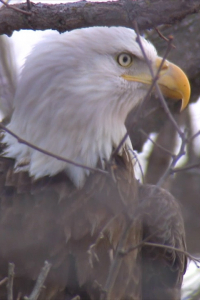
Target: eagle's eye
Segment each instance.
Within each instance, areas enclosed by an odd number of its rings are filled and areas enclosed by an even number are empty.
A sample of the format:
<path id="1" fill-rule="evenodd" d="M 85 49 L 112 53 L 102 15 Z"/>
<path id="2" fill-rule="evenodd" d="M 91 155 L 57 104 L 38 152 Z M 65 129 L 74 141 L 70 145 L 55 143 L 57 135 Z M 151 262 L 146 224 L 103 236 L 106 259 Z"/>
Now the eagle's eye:
<path id="1" fill-rule="evenodd" d="M 131 64 L 133 59 L 131 54 L 127 53 L 120 53 L 117 58 L 117 60 L 118 64 L 122 66 L 123 67 L 129 67 Z"/>

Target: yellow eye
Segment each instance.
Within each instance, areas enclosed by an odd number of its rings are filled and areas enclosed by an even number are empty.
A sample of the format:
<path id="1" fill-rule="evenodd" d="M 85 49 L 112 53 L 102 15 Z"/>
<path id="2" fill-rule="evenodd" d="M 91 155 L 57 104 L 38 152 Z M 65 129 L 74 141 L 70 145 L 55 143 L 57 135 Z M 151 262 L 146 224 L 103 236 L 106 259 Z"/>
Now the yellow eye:
<path id="1" fill-rule="evenodd" d="M 122 53 L 117 57 L 117 61 L 119 64 L 120 65 L 123 67 L 128 67 L 132 62 L 132 56 L 130 54 L 126 53 Z"/>

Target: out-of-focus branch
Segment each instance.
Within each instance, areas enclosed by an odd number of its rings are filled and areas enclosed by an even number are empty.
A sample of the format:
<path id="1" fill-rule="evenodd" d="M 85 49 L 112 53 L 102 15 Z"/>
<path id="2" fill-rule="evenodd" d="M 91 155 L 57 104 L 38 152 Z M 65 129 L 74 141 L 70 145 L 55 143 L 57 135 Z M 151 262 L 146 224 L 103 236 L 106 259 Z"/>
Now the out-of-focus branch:
<path id="1" fill-rule="evenodd" d="M 169 1 L 161 0 L 141 1 L 119 0 L 114 2 L 94 2 L 80 1 L 76 3 L 71 3 L 51 5 L 43 4 L 40 3 L 36 4 L 31 3 L 31 10 L 29 11 L 26 3 L 20 4 L 16 4 L 11 6 L 27 12 L 31 12 L 31 15 L 26 15 L 18 11 L 5 7 L 0 10 L 0 34 L 4 33 L 10 36 L 14 30 L 26 29 L 41 30 L 52 29 L 61 32 L 77 28 L 92 26 L 120 26 L 133 27 L 133 21 L 136 20 L 140 29 L 148 29 L 163 24 L 172 24 L 183 19 L 186 15 L 198 12 L 200 8 L 200 4 L 199 0 L 179 0 Z"/>
<path id="2" fill-rule="evenodd" d="M 45 261 L 44 266 L 41 271 L 38 277 L 34 288 L 30 296 L 28 297 L 24 297 L 25 300 L 37 300 L 40 294 L 42 288 L 47 277 L 51 267 L 51 264 L 49 262 Z"/>
<path id="3" fill-rule="evenodd" d="M 2 129 L 18 140 L 18 142 L 27 146 L 48 156 L 52 157 L 56 159 L 73 165 L 93 172 L 93 171 L 96 172 L 103 174 L 108 174 L 108 172 L 98 168 L 92 168 L 88 166 L 84 165 L 68 159 L 57 155 L 39 147 L 23 139 L 10 130 L 1 122 L 0 123 L 0 128 Z"/>
<path id="4" fill-rule="evenodd" d="M 8 268 L 8 278 L 7 289 L 8 293 L 7 291 L 7 296 L 8 300 L 13 300 L 13 287 L 14 271 L 15 265 L 13 263 L 9 263 Z"/>
<path id="5" fill-rule="evenodd" d="M 5 122 L 6 121 L 8 121 L 11 116 L 13 107 L 12 108 L 14 94 L 15 92 L 16 85 L 17 79 L 16 64 L 14 60 L 14 57 L 11 45 L 7 36 L 0 36 L 0 101 L 1 105 L 0 109 L 4 119 L 6 118 Z"/>
<path id="6" fill-rule="evenodd" d="M 182 68 L 187 75 L 190 81 L 192 93 L 190 102 L 192 101 L 196 101 L 200 94 L 199 86 L 200 84 L 200 71 L 198 67 L 200 63 L 200 55 L 199 48 L 200 38 L 199 29 L 200 15 L 198 14 L 188 16 L 183 20 L 177 24 L 170 26 L 164 25 L 158 28 L 164 36 L 173 35 L 174 39 L 174 44 L 176 47 L 176 49 L 170 52 L 168 58 L 170 61 L 175 62 L 178 66 Z M 161 39 L 156 31 L 152 30 L 152 31 L 147 32 L 148 39 L 150 39 L 155 46 L 161 56 L 165 51 L 167 44 L 165 40 Z"/>

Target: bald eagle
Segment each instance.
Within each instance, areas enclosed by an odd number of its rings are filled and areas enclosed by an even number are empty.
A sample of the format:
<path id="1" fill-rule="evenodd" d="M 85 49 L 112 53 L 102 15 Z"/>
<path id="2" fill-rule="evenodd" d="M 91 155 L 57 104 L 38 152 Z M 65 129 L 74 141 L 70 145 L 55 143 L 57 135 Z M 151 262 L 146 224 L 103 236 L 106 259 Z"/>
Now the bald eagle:
<path id="1" fill-rule="evenodd" d="M 134 161 L 132 155 L 132 145 L 128 137 L 116 155 L 115 150 L 126 133 L 125 121 L 129 112 L 143 100 L 152 82 L 152 77 L 137 40 L 137 36 L 134 30 L 121 27 L 94 27 L 75 30 L 61 34 L 54 33 L 37 44 L 27 58 L 17 86 L 12 108 L 8 113 L 10 120 L 7 128 L 22 139 L 54 155 L 73 161 L 76 165 L 53 157 L 23 143 L 7 132 L 2 137 L 2 155 L 0 159 L 0 280 L 6 276 L 8 262 L 14 262 L 15 268 L 14 294 L 17 299 L 21 299 L 30 292 L 45 260 L 51 261 L 52 267 L 45 283 L 46 289 L 40 293 L 39 300 L 70 299 L 77 295 L 82 299 L 144 299 L 180 299 L 180 288 L 186 264 L 185 256 L 175 251 L 159 249 L 155 247 L 139 246 L 132 251 L 128 249 L 141 243 L 144 238 L 150 241 L 185 249 L 184 227 L 179 207 L 173 197 L 162 190 L 149 186 L 140 186 L 134 177 Z M 181 69 L 165 60 L 159 75 L 158 84 L 165 95 L 173 99 L 182 99 L 182 109 L 187 105 L 190 95 L 190 86 L 187 78 Z M 162 61 L 153 45 L 141 37 L 141 42 L 152 69 L 156 73 Z M 6 299 L 6 287 L 0 287 L 0 300 Z M 167 213 L 156 219 L 162 210 Z M 121 255 L 121 250 L 126 250 L 127 254 Z M 154 288 L 154 292 L 149 291 L 150 285 Z M 94 168 L 102 171 L 96 172 Z"/>

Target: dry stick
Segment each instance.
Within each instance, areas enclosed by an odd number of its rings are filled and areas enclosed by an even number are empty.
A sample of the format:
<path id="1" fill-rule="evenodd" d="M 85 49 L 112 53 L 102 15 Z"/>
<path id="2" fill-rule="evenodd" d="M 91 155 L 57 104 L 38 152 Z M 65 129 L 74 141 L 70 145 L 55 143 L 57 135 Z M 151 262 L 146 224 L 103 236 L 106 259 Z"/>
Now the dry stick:
<path id="1" fill-rule="evenodd" d="M 145 60 L 149 68 L 152 78 L 156 78 L 155 83 L 155 88 L 164 109 L 169 119 L 170 119 L 176 130 L 179 134 L 181 138 L 184 137 L 184 133 L 182 132 L 174 118 L 169 109 L 163 96 L 158 84 L 157 83 L 158 75 L 159 75 L 158 71 L 155 77 L 153 70 L 153 69 L 149 60 L 144 50 L 140 37 L 138 26 L 136 21 L 134 21 L 134 25 L 137 36 L 137 41 L 139 45 Z M 168 45 L 164 56 L 163 57 L 161 64 L 159 68 L 159 73 L 160 71 L 161 69 L 167 56 L 171 49 L 171 46 L 173 39 L 170 35 Z"/>
<path id="2" fill-rule="evenodd" d="M 37 300 L 40 294 L 41 290 L 42 289 L 47 276 L 50 270 L 51 266 L 51 264 L 47 261 L 45 261 L 44 266 L 41 271 L 38 277 L 34 288 L 30 296 L 28 297 L 24 297 L 24 300 Z"/>
<path id="3" fill-rule="evenodd" d="M 13 263 L 9 263 L 8 268 L 8 276 L 7 291 L 7 299 L 9 300 L 13 300 L 13 287 L 14 271 L 15 265 Z"/>
<path id="4" fill-rule="evenodd" d="M 117 248 L 116 254 L 110 269 L 109 272 L 109 274 L 102 292 L 104 292 L 103 293 L 100 298 L 100 300 L 106 300 L 107 298 L 108 293 L 111 291 L 115 283 L 117 275 L 121 265 L 122 261 L 122 256 L 120 255 L 121 251 L 121 249 L 123 249 L 127 239 L 129 230 L 130 227 L 132 222 L 129 221 L 122 235 L 121 239 Z"/>
<path id="5" fill-rule="evenodd" d="M 158 143 L 151 139 L 147 133 L 141 129 L 139 131 L 144 135 L 148 138 L 147 139 L 151 141 L 153 145 L 154 144 L 156 147 L 160 148 L 160 149 L 168 154 L 173 157 L 176 155 L 162 146 L 158 144 Z"/>
<path id="6" fill-rule="evenodd" d="M 170 165 L 167 169 L 163 175 L 159 180 L 155 186 L 160 187 L 169 175 L 170 175 L 171 171 L 174 167 L 178 161 L 185 153 L 185 147 L 188 142 L 187 138 L 186 137 L 185 132 L 181 131 L 181 130 L 178 125 L 170 111 L 167 105 L 157 82 L 155 82 L 155 87 L 161 103 L 168 117 L 172 123 L 178 133 L 180 137 L 182 142 L 178 154 L 174 156 Z M 140 38 L 137 22 L 134 22 L 135 26 L 135 30 L 137 35 L 137 41 L 140 47 L 144 57 L 149 67 L 150 72 L 152 77 L 154 77 L 154 73 L 151 65 L 145 52 L 142 44 Z M 168 47 L 167 48 L 168 52 L 170 51 L 173 38 L 169 37 Z"/>
<path id="7" fill-rule="evenodd" d="M 185 156 L 185 149 L 186 145 L 188 142 L 186 138 L 184 137 L 182 138 L 182 142 L 180 148 L 180 149 L 177 155 L 173 158 L 171 163 L 164 173 L 158 181 L 156 185 L 158 187 L 160 187 L 169 175 L 172 174 L 172 171 L 179 160 L 184 154 Z"/>
<path id="8" fill-rule="evenodd" d="M 159 230 L 157 230 L 142 241 L 135 246 L 128 249 L 132 249 L 129 251 L 125 251 L 124 248 L 125 245 L 128 237 L 130 227 L 131 227 L 134 221 L 136 216 L 139 216 L 140 212 L 140 208 L 137 208 L 135 212 L 131 219 L 130 218 L 120 240 L 117 249 L 116 254 L 110 269 L 109 274 L 104 287 L 102 291 L 102 295 L 100 299 L 101 300 L 105 300 L 107 299 L 107 295 L 112 289 L 115 283 L 117 275 L 121 265 L 123 257 L 133 250 L 135 250 L 140 247 L 147 241 L 155 235 L 158 231 Z"/>
<path id="9" fill-rule="evenodd" d="M 172 40 L 170 38 L 167 48 L 157 72 L 155 76 L 154 76 L 152 68 L 150 63 L 146 55 L 140 40 L 139 38 L 140 43 L 138 42 L 141 49 L 144 57 L 148 65 L 148 66 L 152 72 L 152 82 L 148 91 L 142 103 L 138 106 L 135 119 L 132 123 L 132 127 L 136 124 L 139 118 L 141 112 L 143 108 L 145 103 L 147 102 L 154 87 L 154 86 L 158 86 L 157 83 L 158 77 L 166 58 L 167 58 L 168 55 L 171 48 L 171 44 Z M 119 153 L 120 150 L 127 138 L 129 134 L 129 131 L 128 128 L 126 133 L 115 150 L 114 151 L 112 156 L 113 156 Z M 163 99 L 166 107 L 165 112 L 167 108 L 169 113 L 170 114 L 171 114 L 166 103 L 165 102 L 164 97 Z M 136 31 L 137 36 L 138 38 L 139 34 L 137 30 Z M 179 129 L 177 124 L 177 126 L 177 132 Z M 176 121 L 173 118 L 174 122 Z M 161 96 L 162 94 L 160 90 Z M 133 23 L 137 24 L 136 22 Z M 135 28 L 138 29 L 138 27 Z"/>
<path id="10" fill-rule="evenodd" d="M 189 253 L 188 252 L 175 247 L 161 244 L 148 242 L 147 240 L 151 238 L 153 234 L 151 236 L 147 237 L 147 238 L 136 245 L 129 248 L 125 251 L 122 250 L 121 253 L 121 255 L 126 255 L 132 251 L 133 251 L 140 247 L 145 246 L 150 246 L 154 247 L 167 249 L 176 251 L 177 252 L 181 253 L 188 257 L 190 260 L 194 261 L 196 265 L 199 269 L 200 266 L 196 263 L 200 263 L 200 259 L 193 256 Z"/>
<path id="11" fill-rule="evenodd" d="M 124 250 L 124 249 L 120 251 L 120 253 L 123 257 L 124 256 L 131 252 L 132 251 L 133 251 L 142 246 L 150 239 L 159 231 L 157 229 L 156 231 L 147 237 L 139 243 L 137 245 L 129 247 L 127 250 Z"/>
<path id="12" fill-rule="evenodd" d="M 7 5 L 10 1 L 11 0 L 6 0 L 5 2 Z M 4 7 L 6 5 L 3 4 L 0 8 L 0 9 Z"/>
<path id="13" fill-rule="evenodd" d="M 157 27 L 154 27 L 155 30 L 161 38 L 167 42 L 169 42 L 169 38 L 166 38 L 160 31 Z M 171 43 L 172 48 L 176 48 L 176 46 L 172 44 Z"/>
<path id="14" fill-rule="evenodd" d="M 80 167 L 86 169 L 90 171 L 98 172 L 104 174 L 108 174 L 108 172 L 97 168 L 92 168 L 85 165 L 80 164 L 65 158 L 54 154 L 41 148 L 36 146 L 21 138 L 13 132 L 6 127 L 1 121 L 0 123 L 0 128 L 1 128 L 9 134 L 18 140 L 19 143 L 24 144 L 29 147 L 44 154 L 54 158 L 61 161 L 71 164 L 75 166 Z"/>
<path id="15" fill-rule="evenodd" d="M 133 154 L 133 155 L 136 162 L 136 164 L 138 164 L 140 172 L 141 172 L 142 181 L 143 185 L 145 181 L 144 176 L 144 175 L 141 164 L 135 152 L 131 149 L 128 150 Z"/>
<path id="16" fill-rule="evenodd" d="M 200 162 L 192 164 L 191 164 L 187 166 L 178 168 L 175 168 L 171 169 L 171 174 L 179 172 L 186 171 L 196 168 L 199 168 L 200 166 Z"/>
<path id="17" fill-rule="evenodd" d="M 104 295 L 101 296 L 101 300 L 106 299 L 107 294 L 112 288 L 115 282 L 120 266 L 121 266 L 122 258 L 120 253 L 126 243 L 127 238 L 128 234 L 128 230 L 130 227 L 132 222 L 127 222 L 129 223 L 124 231 L 120 240 L 119 243 L 116 253 L 115 258 L 111 266 L 108 277 L 106 281 L 106 282 L 104 290 Z M 144 105 L 148 99 L 155 85 L 158 78 L 158 76 L 161 70 L 165 60 L 171 48 L 170 45 L 171 45 L 171 41 L 170 39 L 169 44 L 162 61 L 156 74 L 156 76 L 152 75 L 152 84 L 151 84 L 146 96 L 144 100 L 138 108 L 136 113 L 136 117 L 133 123 L 135 124 L 136 123 Z M 118 154 L 119 151 L 123 145 L 128 136 L 128 129 L 127 132 L 115 150 L 112 156 Z M 145 53 L 144 57 L 146 57 L 148 64 L 150 64 Z M 136 212 L 132 218 L 132 220 L 134 220 L 134 216 L 136 216 Z M 178 126 L 177 124 L 177 128 L 179 129 Z"/>
<path id="18" fill-rule="evenodd" d="M 161 248 L 172 250 L 174 250 L 175 251 L 183 254 L 193 261 L 194 261 L 197 267 L 200 268 L 200 266 L 196 263 L 200 263 L 200 259 L 198 258 L 196 258 L 186 251 L 176 248 L 172 246 L 164 245 L 155 243 L 145 242 L 144 245 L 147 246 L 151 246 Z"/>
<path id="19" fill-rule="evenodd" d="M 196 133 L 191 137 L 190 136 L 189 142 L 192 142 L 196 137 L 200 135 L 200 130 Z"/>
<path id="20" fill-rule="evenodd" d="M 3 278 L 0 282 L 0 286 L 1 286 L 6 283 L 7 283 L 8 279 L 8 277 Z"/>
<path id="21" fill-rule="evenodd" d="M 31 15 L 31 12 L 28 12 L 20 9 L 13 6 L 11 6 L 3 0 L 0 0 L 1 4 L 2 3 L 7 7 L 16 11 L 27 15 Z"/>
<path id="22" fill-rule="evenodd" d="M 17 299 L 15 300 L 21 300 L 21 297 L 22 295 L 20 291 L 17 296 Z"/>

